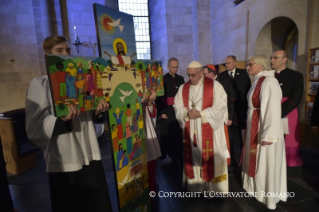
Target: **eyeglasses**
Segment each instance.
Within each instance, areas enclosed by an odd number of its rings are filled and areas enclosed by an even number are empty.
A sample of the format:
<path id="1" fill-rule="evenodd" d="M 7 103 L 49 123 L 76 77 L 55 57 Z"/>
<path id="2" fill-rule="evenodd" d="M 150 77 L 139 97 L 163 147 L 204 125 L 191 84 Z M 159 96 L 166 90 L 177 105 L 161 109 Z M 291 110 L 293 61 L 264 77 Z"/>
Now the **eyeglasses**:
<path id="1" fill-rule="evenodd" d="M 245 66 L 249 66 L 250 67 L 254 64 L 256 63 L 249 63 Z"/>
<path id="2" fill-rule="evenodd" d="M 187 74 L 189 78 L 192 77 L 194 78 L 197 74 L 201 72 L 203 70 L 201 70 L 195 74 Z M 205 74 L 204 73 L 204 75 L 205 75 Z"/>
<path id="3" fill-rule="evenodd" d="M 286 57 L 281 57 L 273 56 L 275 57 L 270 57 L 270 60 L 273 60 L 271 59 L 277 60 L 279 58 L 284 58 Z"/>

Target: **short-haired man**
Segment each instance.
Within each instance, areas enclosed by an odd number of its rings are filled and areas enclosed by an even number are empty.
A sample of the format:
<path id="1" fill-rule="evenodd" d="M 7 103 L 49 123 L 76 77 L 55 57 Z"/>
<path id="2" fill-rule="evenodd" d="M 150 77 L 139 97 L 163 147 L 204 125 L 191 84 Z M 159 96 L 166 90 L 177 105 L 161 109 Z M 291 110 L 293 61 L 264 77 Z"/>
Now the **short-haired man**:
<path id="1" fill-rule="evenodd" d="M 272 55 L 270 59 L 270 63 L 272 68 L 276 71 L 275 75 L 280 85 L 282 92 L 283 97 L 281 107 L 282 114 L 282 118 L 288 117 L 289 133 L 285 135 L 286 154 L 287 166 L 294 167 L 303 165 L 303 162 L 300 153 L 300 134 L 298 112 L 297 108 L 301 101 L 302 100 L 304 84 L 303 81 L 303 75 L 296 71 L 287 68 L 287 63 L 288 59 L 287 54 L 284 50 L 276 50 Z"/>
<path id="2" fill-rule="evenodd" d="M 54 117 L 54 104 L 52 100 L 50 89 L 50 84 L 47 75 L 31 79 L 26 98 L 26 130 L 29 139 L 43 150 L 46 163 L 46 170 L 49 175 L 49 181 L 52 211 L 111 211 L 111 206 L 102 161 L 93 123 L 102 123 L 104 118 L 104 113 L 109 106 L 103 99 L 100 103 L 95 111 L 90 111 L 82 112 L 72 105 L 68 106 L 69 114 L 64 117 Z M 62 36 L 50 36 L 43 41 L 43 48 L 46 54 L 66 55 L 70 55 L 70 49 L 68 40 Z"/>
<path id="3" fill-rule="evenodd" d="M 226 124 L 228 127 L 227 131 L 229 140 L 230 142 L 231 164 L 233 167 L 235 170 L 238 166 L 234 157 L 234 142 L 232 142 L 231 130 L 230 128 L 232 124 L 233 119 L 234 121 L 235 113 L 234 106 L 236 98 L 236 92 L 233 84 L 231 80 L 221 79 L 219 77 L 215 67 L 212 63 L 207 65 L 203 67 L 203 72 L 205 76 L 211 79 L 218 81 L 223 87 L 227 95 L 228 116 L 228 120 L 227 120 Z"/>
<path id="4" fill-rule="evenodd" d="M 251 86 L 251 82 L 247 72 L 245 69 L 242 69 L 236 68 L 237 63 L 236 61 L 236 57 L 232 55 L 231 55 L 226 58 L 225 64 L 226 68 L 227 71 L 225 71 L 219 74 L 219 79 L 222 80 L 230 80 L 233 82 L 236 93 L 235 111 L 237 117 L 239 133 L 240 133 L 240 149 L 242 149 L 243 142 L 242 139 L 243 134 L 242 132 L 246 127 L 247 113 L 248 107 L 247 94 Z"/>
<path id="5" fill-rule="evenodd" d="M 163 76 L 164 86 L 164 96 L 156 98 L 156 106 L 158 110 L 158 115 L 161 115 L 161 137 L 160 141 L 161 151 L 162 154 L 161 159 L 164 159 L 168 154 L 172 159 L 175 166 L 178 160 L 182 159 L 182 151 L 183 141 L 182 130 L 177 122 L 175 112 L 173 107 L 174 103 L 174 99 L 177 92 L 180 86 L 185 82 L 183 77 L 177 74 L 179 65 L 178 59 L 174 58 L 170 58 L 168 61 L 168 73 Z"/>
<path id="6" fill-rule="evenodd" d="M 184 131 L 184 147 L 183 151 L 184 159 L 184 182 L 188 191 L 195 192 L 213 191 L 218 192 L 228 192 L 228 181 L 227 160 L 230 156 L 227 146 L 224 128 L 224 124 L 227 120 L 228 116 L 227 107 L 227 96 L 222 86 L 218 82 L 203 76 L 202 65 L 197 61 L 192 61 L 187 68 L 187 73 L 190 80 L 180 87 L 174 101 L 174 106 L 176 113 L 176 117 Z"/>

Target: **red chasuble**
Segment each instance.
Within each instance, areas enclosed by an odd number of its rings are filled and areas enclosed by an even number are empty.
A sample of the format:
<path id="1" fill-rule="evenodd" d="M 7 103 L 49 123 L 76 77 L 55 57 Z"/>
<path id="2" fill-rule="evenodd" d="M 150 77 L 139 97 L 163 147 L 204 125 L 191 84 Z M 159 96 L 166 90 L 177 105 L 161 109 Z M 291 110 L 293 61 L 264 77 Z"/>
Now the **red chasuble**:
<path id="1" fill-rule="evenodd" d="M 213 140 L 213 130 L 209 123 L 201 123 L 202 131 L 202 174 L 202 179 L 207 182 L 213 180 L 214 176 L 214 163 Z M 194 179 L 193 161 L 191 145 L 191 137 L 194 135 L 190 135 L 190 121 L 185 121 L 184 138 L 183 142 L 184 148 L 184 164 L 185 172 L 186 176 L 190 179 Z M 213 106 L 213 87 L 214 81 L 204 76 L 203 93 L 203 103 L 202 110 Z M 182 95 L 183 95 L 183 102 L 185 107 L 189 110 L 189 97 L 190 81 L 184 84 Z"/>
<path id="2" fill-rule="evenodd" d="M 250 149 L 249 166 L 249 170 L 248 175 L 253 178 L 255 177 L 256 169 L 256 156 L 257 152 L 258 134 L 258 129 L 260 117 L 260 97 L 261 85 L 265 78 L 266 77 L 261 77 L 258 81 L 256 86 L 252 97 L 252 101 L 254 109 L 252 116 L 251 128 L 250 137 Z"/>

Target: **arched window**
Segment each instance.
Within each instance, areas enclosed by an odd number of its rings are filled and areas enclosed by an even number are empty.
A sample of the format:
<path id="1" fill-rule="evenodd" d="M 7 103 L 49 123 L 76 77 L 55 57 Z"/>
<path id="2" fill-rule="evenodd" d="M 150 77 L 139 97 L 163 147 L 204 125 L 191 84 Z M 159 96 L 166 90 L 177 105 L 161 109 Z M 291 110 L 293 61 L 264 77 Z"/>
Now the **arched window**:
<path id="1" fill-rule="evenodd" d="M 119 7 L 119 11 L 124 12 L 128 14 L 133 15 L 134 25 L 137 54 L 137 59 L 145 59 L 150 60 L 151 58 L 151 53 L 150 34 L 149 17 L 149 13 L 148 0 L 118 0 Z"/>

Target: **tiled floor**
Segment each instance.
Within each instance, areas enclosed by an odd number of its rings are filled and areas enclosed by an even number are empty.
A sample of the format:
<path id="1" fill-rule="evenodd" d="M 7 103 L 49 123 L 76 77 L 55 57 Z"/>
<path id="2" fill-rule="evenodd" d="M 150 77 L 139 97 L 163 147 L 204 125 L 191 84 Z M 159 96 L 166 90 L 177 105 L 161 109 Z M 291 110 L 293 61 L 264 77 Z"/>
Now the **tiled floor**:
<path id="1" fill-rule="evenodd" d="M 264 205 L 258 202 L 253 198 L 246 197 L 240 198 L 216 198 L 208 199 L 203 197 L 183 198 L 174 197 L 168 198 L 161 198 L 157 196 L 151 199 L 152 211 L 170 212 L 168 211 L 181 212 L 230 211 L 269 211 Z M 49 192 L 49 187 L 46 174 L 44 172 L 45 166 L 43 162 L 39 161 L 39 166 L 33 170 L 29 170 L 18 178 L 9 176 L 10 187 L 13 200 L 16 208 L 21 212 L 47 212 L 51 211 Z M 306 149 L 303 149 L 302 154 L 304 161 L 304 165 L 302 169 L 303 179 L 288 179 L 288 192 L 295 192 L 295 198 L 289 198 L 287 202 L 280 202 L 275 211 L 319 211 L 319 196 L 317 192 L 319 191 L 319 178 L 317 172 L 319 169 L 319 155 Z M 156 166 L 156 174 L 157 192 L 161 191 L 170 192 L 178 192 L 185 191 L 182 187 L 182 171 L 181 167 L 172 165 L 170 158 L 163 160 L 158 160 Z M 113 211 L 117 211 L 117 205 L 114 175 L 112 171 L 112 164 L 108 141 L 104 137 L 100 137 L 99 141 L 100 143 L 105 171 L 110 193 Z M 240 170 L 233 173 L 229 172 L 229 191 L 236 192 L 244 191 L 241 185 L 240 174 Z M 236 156 L 238 160 L 240 150 L 238 149 Z"/>

